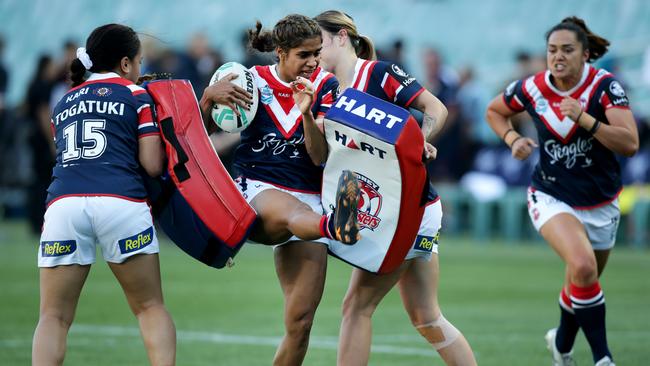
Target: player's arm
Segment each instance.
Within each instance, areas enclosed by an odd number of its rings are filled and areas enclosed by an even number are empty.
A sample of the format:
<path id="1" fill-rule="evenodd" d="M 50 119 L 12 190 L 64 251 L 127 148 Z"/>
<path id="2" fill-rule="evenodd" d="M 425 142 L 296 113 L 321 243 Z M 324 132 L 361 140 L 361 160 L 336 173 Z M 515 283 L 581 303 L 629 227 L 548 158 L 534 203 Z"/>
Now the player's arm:
<path id="1" fill-rule="evenodd" d="M 616 153 L 629 157 L 633 156 L 639 150 L 639 135 L 632 111 L 628 109 L 611 108 L 605 112 L 609 125 L 601 123 L 598 130 L 592 135 L 607 148 Z"/>
<path id="2" fill-rule="evenodd" d="M 307 151 L 312 161 L 316 165 L 320 165 L 326 161 L 328 150 L 327 143 L 322 128 L 323 119 L 320 118 L 316 121 L 311 110 L 314 95 L 314 88 L 312 83 L 307 79 L 299 77 L 291 85 L 295 102 L 298 106 L 302 114 L 305 143 Z"/>
<path id="3" fill-rule="evenodd" d="M 505 143 L 511 150 L 512 156 L 519 160 L 524 160 L 532 153 L 532 149 L 538 145 L 532 139 L 519 135 L 514 129 L 509 118 L 518 113 L 506 105 L 503 95 L 501 93 L 491 101 L 487 109 L 486 118 L 490 126 L 493 130 Z"/>
<path id="4" fill-rule="evenodd" d="M 158 125 L 154 117 L 155 113 L 153 106 L 153 101 L 147 93 L 137 95 L 136 98 L 138 105 L 138 160 L 149 176 L 154 177 L 161 175 L 163 171 L 165 154 Z"/>
<path id="5" fill-rule="evenodd" d="M 635 120 L 633 114 L 629 108 L 629 101 L 626 94 L 619 82 L 613 79 L 603 81 L 604 89 L 599 101 L 605 110 L 605 115 L 609 124 L 601 123 L 604 121 L 599 121 L 593 116 L 584 111 L 580 103 L 575 99 L 568 97 L 563 99 L 560 105 L 560 109 L 562 113 L 570 118 L 592 134 L 597 140 L 610 150 L 614 152 L 628 157 L 632 156 L 638 151 L 639 145 L 639 136 Z"/>
<path id="6" fill-rule="evenodd" d="M 162 141 L 160 135 L 154 134 L 139 137 L 138 148 L 139 148 L 138 155 L 140 163 L 150 177 L 155 177 L 161 175 L 163 171 L 164 157 L 165 155 L 163 149 Z"/>
<path id="7" fill-rule="evenodd" d="M 411 105 L 414 108 L 422 112 L 423 113 L 422 130 L 426 141 L 430 143 L 433 139 L 440 131 L 444 125 L 448 114 L 448 110 L 440 100 L 427 90 L 425 90 L 418 95 Z"/>

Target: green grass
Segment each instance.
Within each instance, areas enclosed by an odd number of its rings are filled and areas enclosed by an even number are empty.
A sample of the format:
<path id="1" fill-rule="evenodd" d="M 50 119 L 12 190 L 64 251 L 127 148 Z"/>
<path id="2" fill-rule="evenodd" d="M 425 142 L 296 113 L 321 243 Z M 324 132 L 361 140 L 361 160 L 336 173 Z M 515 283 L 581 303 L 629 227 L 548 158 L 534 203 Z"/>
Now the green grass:
<path id="1" fill-rule="evenodd" d="M 496 243 L 473 243 L 465 239 L 446 237 L 441 246 L 441 275 L 439 297 L 443 313 L 468 337 L 480 365 L 549 365 L 550 361 L 543 340 L 544 332 L 557 324 L 557 297 L 563 273 L 562 263 L 544 244 L 508 245 Z M 236 266 L 230 269 L 214 270 L 194 261 L 166 242 L 162 245 L 161 262 L 166 302 L 178 329 L 178 365 L 270 365 L 278 341 L 282 335 L 282 298 L 273 267 L 271 248 L 247 245 L 236 259 Z M 81 297 L 75 322 L 69 335 L 66 365 L 146 365 L 147 361 L 135 320 L 128 308 L 119 286 L 105 264 L 101 261 L 93 267 Z M 29 236 L 25 224 L 0 222 L 0 365 L 26 365 L 30 363 L 31 339 L 38 316 L 38 270 L 36 266 L 37 238 Z M 650 252 L 630 249 L 621 245 L 613 254 L 602 282 L 607 299 L 609 344 L 619 365 L 647 365 L 650 358 Z M 442 364 L 441 360 L 411 326 L 394 289 L 382 303 L 374 317 L 372 365 L 405 365 Z M 312 332 L 312 343 L 304 365 L 335 365 L 341 302 L 349 280 L 350 266 L 330 258 L 326 289 Z M 575 346 L 578 364 L 591 365 L 591 357 L 585 338 L 581 334 Z"/>

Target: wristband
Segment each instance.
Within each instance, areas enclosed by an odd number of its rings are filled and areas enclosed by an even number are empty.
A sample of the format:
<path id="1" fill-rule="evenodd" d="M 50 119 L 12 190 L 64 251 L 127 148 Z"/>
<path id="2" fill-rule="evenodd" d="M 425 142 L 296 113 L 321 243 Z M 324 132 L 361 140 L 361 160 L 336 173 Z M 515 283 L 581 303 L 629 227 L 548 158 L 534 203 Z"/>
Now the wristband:
<path id="1" fill-rule="evenodd" d="M 600 121 L 596 119 L 594 123 L 590 129 L 589 128 L 589 133 L 593 135 L 593 134 L 597 133 L 596 132 L 599 128 L 601 123 Z"/>
<path id="2" fill-rule="evenodd" d="M 503 134 L 502 139 L 503 140 L 505 141 L 506 137 L 509 133 L 514 131 L 514 129 L 512 128 L 510 128 Z"/>
<path id="3" fill-rule="evenodd" d="M 518 136 L 513 140 L 509 146 L 512 150 L 512 147 L 516 141 L 522 138 L 521 134 L 520 136 Z"/>

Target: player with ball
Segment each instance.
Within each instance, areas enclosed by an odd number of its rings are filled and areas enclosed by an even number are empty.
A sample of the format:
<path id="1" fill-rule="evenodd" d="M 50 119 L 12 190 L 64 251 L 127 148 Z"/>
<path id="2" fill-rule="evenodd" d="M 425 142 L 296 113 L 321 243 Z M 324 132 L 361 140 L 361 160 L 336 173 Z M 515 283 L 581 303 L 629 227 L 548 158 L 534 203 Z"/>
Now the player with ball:
<path id="1" fill-rule="evenodd" d="M 355 176 L 348 170 L 341 175 L 337 197 L 337 206 L 331 215 L 323 215 L 320 196 L 322 176 L 322 166 L 314 164 L 307 152 L 307 145 L 311 149 L 324 149 L 313 136 L 320 133 L 318 125 L 334 100 L 338 85 L 336 77 L 320 68 L 321 32 L 317 23 L 309 17 L 293 14 L 282 18 L 271 31 L 262 30 L 262 24 L 257 22 L 256 29 L 249 31 L 250 46 L 263 52 L 276 51 L 279 63 L 269 66 L 255 66 L 248 70 L 235 64 L 225 64 L 213 79 L 220 80 L 207 87 L 200 102 L 204 112 L 211 111 L 214 121 L 223 129 L 230 132 L 241 132 L 241 142 L 236 150 L 233 165 L 238 175 L 236 182 L 241 193 L 256 211 L 259 219 L 251 235 L 251 240 L 268 245 L 275 245 L 274 255 L 277 274 L 283 291 L 285 303 L 285 336 L 275 355 L 274 364 L 301 364 L 307 349 L 310 331 L 316 309 L 322 296 L 326 271 L 328 237 L 351 245 L 358 240 L 358 226 L 356 212 L 359 196 L 359 185 Z M 251 77 L 256 87 L 246 91 Z"/>

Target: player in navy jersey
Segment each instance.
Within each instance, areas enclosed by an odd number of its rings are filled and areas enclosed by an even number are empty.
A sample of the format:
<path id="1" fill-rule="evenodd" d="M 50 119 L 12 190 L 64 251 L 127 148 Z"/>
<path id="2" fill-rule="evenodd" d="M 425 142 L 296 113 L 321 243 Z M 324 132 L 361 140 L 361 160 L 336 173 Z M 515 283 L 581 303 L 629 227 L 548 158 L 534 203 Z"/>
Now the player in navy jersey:
<path id="1" fill-rule="evenodd" d="M 264 52 L 276 50 L 279 62 L 270 66 L 255 66 L 250 69 L 255 75 L 260 100 L 256 115 L 248 128 L 241 133 L 241 142 L 236 150 L 233 165 L 239 176 L 236 180 L 238 188 L 257 213 L 259 219 L 250 238 L 257 242 L 276 245 L 274 252 L 276 270 L 285 298 L 285 335 L 275 355 L 274 364 L 287 365 L 301 364 L 306 353 L 313 318 L 323 292 L 327 260 L 327 236 L 351 244 L 357 241 L 358 225 L 356 219 L 356 208 L 359 197 L 359 183 L 351 172 L 343 172 L 340 182 L 336 209 L 332 216 L 324 216 L 320 198 L 322 168 L 311 161 L 307 148 L 312 142 L 312 136 L 321 132 L 312 129 L 330 107 L 339 85 L 333 75 L 320 68 L 321 32 L 315 21 L 307 17 L 294 14 L 281 19 L 271 31 L 262 30 L 262 25 L 258 22 L 255 29 L 249 31 L 251 47 Z M 229 78 L 223 83 L 217 82 L 206 89 L 201 101 L 204 110 L 211 108 L 214 103 L 246 103 L 247 99 L 242 91 L 227 85 Z"/>
<path id="2" fill-rule="evenodd" d="M 620 214 L 617 198 L 622 188 L 619 166 L 615 154 L 630 156 L 635 154 L 639 145 L 639 137 L 625 91 L 611 73 L 589 65 L 607 52 L 609 42 L 591 32 L 582 19 L 569 16 L 546 32 L 547 70 L 510 84 L 502 95 L 497 96 L 488 107 L 487 118 L 492 128 L 512 150 L 512 155 L 519 160 L 527 159 L 534 147 L 540 146 L 540 160 L 534 171 L 528 194 L 529 215 L 535 227 L 566 264 L 565 281 L 559 299 L 561 315 L 559 327 L 547 331 L 546 338 L 555 365 L 573 365 L 572 348 L 578 330 L 582 329 L 590 345 L 596 366 L 613 365 L 613 359 L 607 344 L 605 322 L 605 299 L 598 280 L 604 269 L 610 252 L 614 245 Z M 533 118 L 539 139 L 538 143 L 519 135 L 512 127 L 509 117 L 524 110 Z"/>
<path id="3" fill-rule="evenodd" d="M 142 167 L 151 177 L 162 173 L 164 155 L 157 126 L 153 118 L 152 101 L 144 89 L 134 84 L 140 75 L 141 51 L 138 35 L 129 27 L 117 24 L 109 24 L 97 28 L 88 37 L 85 48 L 79 48 L 71 67 L 72 87 L 55 106 L 52 117 L 52 126 L 56 147 L 56 163 L 47 199 L 47 206 L 38 254 L 40 273 L 40 314 L 33 341 L 32 361 L 34 365 L 59 365 L 63 363 L 68 330 L 73 320 L 80 293 L 95 258 L 96 244 L 100 246 L 104 258 L 122 287 L 132 310 L 138 320 L 151 365 L 173 365 L 175 361 L 176 338 L 174 324 L 163 303 L 158 255 L 158 244 L 141 175 Z"/>
<path id="4" fill-rule="evenodd" d="M 371 316 L 382 299 L 394 285 L 398 282 L 404 306 L 408 313 L 414 326 L 440 354 L 448 365 L 476 365 L 471 348 L 462 334 L 442 316 L 437 299 L 437 284 L 439 273 L 437 253 L 439 232 L 441 225 L 442 211 L 439 197 L 431 187 L 429 199 L 418 234 L 418 238 L 425 238 L 433 244 L 429 246 L 420 245 L 421 241 L 416 241 L 400 268 L 389 274 L 377 275 L 355 267 L 343 305 L 343 317 L 339 338 L 338 365 L 366 365 L 369 359 L 371 336 Z M 411 107 L 424 112 L 422 130 L 426 140 L 430 141 L 443 126 L 447 113 L 445 106 L 434 96 L 398 66 L 389 62 L 375 61 L 374 48 L 369 38 L 359 34 L 352 18 L 339 11 L 331 10 L 320 14 L 315 19 L 321 28 L 323 40 L 322 63 L 324 68 L 333 72 L 339 80 L 341 91 L 347 88 L 354 88 L 405 108 Z M 425 145 L 424 157 L 429 161 L 435 158 L 436 150 L 428 141 Z M 320 156 L 314 156 L 316 161 L 325 161 L 327 152 L 325 145 Z M 325 144 L 323 137 L 320 143 Z"/>

